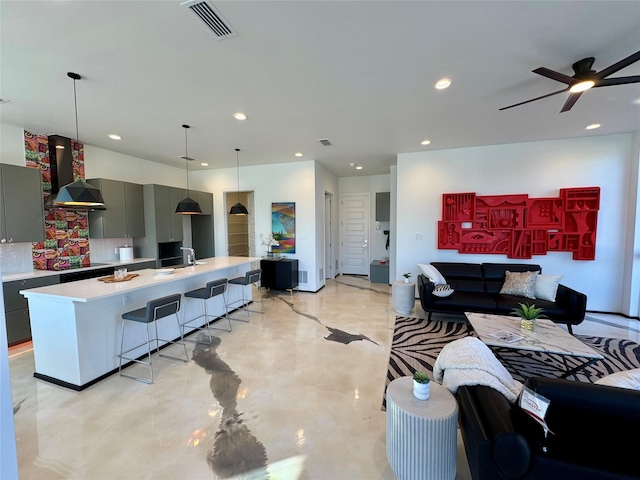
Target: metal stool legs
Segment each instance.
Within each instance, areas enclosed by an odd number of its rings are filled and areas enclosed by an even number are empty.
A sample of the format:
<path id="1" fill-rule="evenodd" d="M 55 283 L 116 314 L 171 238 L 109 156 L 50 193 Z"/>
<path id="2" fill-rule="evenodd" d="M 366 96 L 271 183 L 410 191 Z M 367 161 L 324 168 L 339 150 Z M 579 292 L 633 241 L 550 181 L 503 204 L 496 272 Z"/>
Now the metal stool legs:
<path id="1" fill-rule="evenodd" d="M 151 358 L 151 344 L 155 339 L 156 345 L 156 352 L 161 356 L 187 362 L 189 361 L 188 355 L 182 332 L 178 315 L 178 311 L 180 310 L 181 294 L 175 294 L 149 301 L 145 307 L 122 314 L 122 328 L 121 347 L 119 357 L 119 374 L 148 384 L 153 383 L 153 370 Z M 125 325 L 127 321 L 131 321 L 145 324 L 147 341 L 124 350 Z M 168 340 L 159 338 L 158 331 L 157 320 L 171 315 L 175 315 L 177 324 L 180 329 L 180 340 Z M 141 377 L 131 374 L 122 372 L 123 359 L 135 363 L 148 365 L 149 369 L 149 377 Z M 161 341 L 167 344 L 181 344 L 184 350 L 185 359 L 180 358 L 165 354 L 160 354 L 160 343 Z M 127 354 L 147 344 L 147 361 L 136 358 L 126 357 Z M 155 338 L 152 339 L 149 332 L 149 327 L 152 322 L 155 327 Z"/>
<path id="2" fill-rule="evenodd" d="M 248 300 L 245 294 L 245 289 L 248 285 L 250 287 L 255 284 L 260 282 L 261 276 L 261 269 L 247 271 L 244 277 L 239 277 L 228 280 L 228 285 L 237 285 L 241 287 L 242 291 L 242 296 L 241 300 L 231 302 L 230 306 L 235 304 L 240 303 L 238 310 L 243 310 L 247 315 L 246 319 L 230 315 L 229 318 L 240 321 L 248 322 L 250 318 L 250 312 L 264 314 L 264 304 L 262 300 L 256 300 L 255 303 L 262 303 L 263 307 L 262 310 L 253 310 L 248 308 Z M 258 284 L 259 290 L 261 288 Z"/>
<path id="3" fill-rule="evenodd" d="M 183 337 L 185 334 L 185 330 L 189 329 L 193 331 L 207 328 L 210 336 L 212 336 L 211 329 L 221 330 L 231 332 L 232 328 L 230 320 L 228 316 L 228 308 L 226 296 L 227 284 L 227 279 L 223 278 L 209 282 L 202 288 L 185 293 L 185 297 L 190 298 L 201 299 L 203 303 L 203 307 L 204 313 L 192 319 L 184 321 L 181 325 Z M 212 315 L 208 313 L 208 300 L 221 294 L 224 304 L 224 315 Z M 215 321 L 226 319 L 228 323 L 228 329 L 215 327 L 211 326 L 211 320 Z M 205 323 L 200 326 L 193 326 L 189 324 L 201 318 L 204 317 Z M 188 341 L 194 340 L 184 339 Z"/>

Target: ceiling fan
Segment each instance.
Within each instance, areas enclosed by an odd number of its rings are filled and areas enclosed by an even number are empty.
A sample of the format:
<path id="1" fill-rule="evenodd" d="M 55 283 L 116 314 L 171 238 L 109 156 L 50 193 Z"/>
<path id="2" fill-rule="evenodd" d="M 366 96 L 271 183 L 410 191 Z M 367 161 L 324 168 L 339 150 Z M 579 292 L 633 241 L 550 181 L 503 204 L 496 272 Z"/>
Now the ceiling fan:
<path id="1" fill-rule="evenodd" d="M 585 58 L 576 62 L 572 66 L 575 74 L 570 76 L 542 67 L 533 70 L 532 72 L 568 85 L 567 87 L 554 92 L 499 109 L 504 110 L 508 109 L 552 96 L 569 90 L 570 94 L 564 105 L 559 113 L 569 111 L 580 97 L 584 91 L 592 88 L 633 83 L 640 82 L 640 75 L 614 78 L 605 78 L 610 75 L 640 60 L 640 50 L 622 60 L 598 72 L 590 70 L 596 58 L 592 57 Z"/>

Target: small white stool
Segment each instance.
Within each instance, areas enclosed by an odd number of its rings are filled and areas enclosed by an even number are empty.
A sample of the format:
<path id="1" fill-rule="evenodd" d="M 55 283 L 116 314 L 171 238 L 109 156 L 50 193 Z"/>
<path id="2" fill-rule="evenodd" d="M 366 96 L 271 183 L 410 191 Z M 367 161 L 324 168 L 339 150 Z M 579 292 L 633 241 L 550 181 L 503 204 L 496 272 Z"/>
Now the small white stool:
<path id="1" fill-rule="evenodd" d="M 419 479 L 424 480 L 454 480 L 456 472 L 457 446 L 457 421 L 458 407 L 454 396 L 444 387 L 432 380 L 430 384 L 430 398 L 426 400 L 419 400 L 413 396 L 413 377 L 402 377 L 394 380 L 388 385 L 386 393 L 386 414 L 387 424 L 386 441 L 387 457 L 390 465 L 399 480 Z"/>
<path id="2" fill-rule="evenodd" d="M 397 313 L 404 315 L 410 314 L 414 308 L 415 304 L 415 283 L 413 282 L 406 283 L 403 281 L 394 281 L 392 285 L 392 292 L 393 306 Z"/>

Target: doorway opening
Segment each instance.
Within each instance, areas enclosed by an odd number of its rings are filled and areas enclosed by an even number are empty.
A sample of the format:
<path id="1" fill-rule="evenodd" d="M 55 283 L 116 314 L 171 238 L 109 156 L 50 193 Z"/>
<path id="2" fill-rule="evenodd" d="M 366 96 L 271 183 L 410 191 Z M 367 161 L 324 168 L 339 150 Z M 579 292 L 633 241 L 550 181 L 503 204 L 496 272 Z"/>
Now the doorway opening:
<path id="1" fill-rule="evenodd" d="M 256 249 L 255 244 L 255 226 L 254 191 L 242 191 L 240 192 L 225 192 L 225 210 L 227 214 L 227 251 L 229 256 L 239 256 L 244 257 L 255 256 Z M 238 202 L 242 203 L 249 211 L 249 215 L 232 215 L 228 213 L 231 206 Z"/>

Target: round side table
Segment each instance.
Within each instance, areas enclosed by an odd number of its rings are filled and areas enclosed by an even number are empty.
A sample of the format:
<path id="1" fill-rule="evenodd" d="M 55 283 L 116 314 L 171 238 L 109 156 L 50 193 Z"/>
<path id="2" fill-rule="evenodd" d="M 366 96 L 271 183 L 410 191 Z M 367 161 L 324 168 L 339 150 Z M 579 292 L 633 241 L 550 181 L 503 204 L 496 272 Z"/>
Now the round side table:
<path id="1" fill-rule="evenodd" d="M 390 466 L 400 480 L 420 479 L 445 480 L 454 480 L 456 472 L 457 430 L 458 407 L 454 396 L 444 387 L 432 381 L 430 388 L 430 398 L 426 400 L 419 400 L 413 396 L 413 377 L 402 377 L 392 381 L 387 388 L 386 394 L 387 422 L 386 442 L 387 456 Z"/>
<path id="2" fill-rule="evenodd" d="M 406 283 L 403 281 L 394 281 L 392 285 L 392 297 L 394 309 L 400 314 L 407 315 L 411 313 L 415 305 L 415 283 L 413 282 Z"/>

